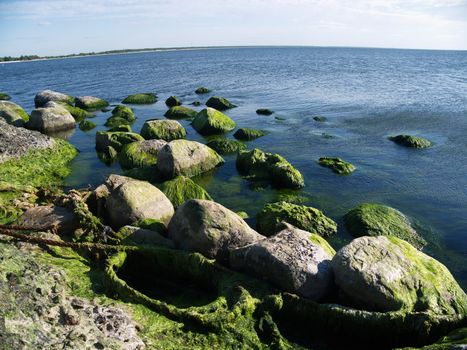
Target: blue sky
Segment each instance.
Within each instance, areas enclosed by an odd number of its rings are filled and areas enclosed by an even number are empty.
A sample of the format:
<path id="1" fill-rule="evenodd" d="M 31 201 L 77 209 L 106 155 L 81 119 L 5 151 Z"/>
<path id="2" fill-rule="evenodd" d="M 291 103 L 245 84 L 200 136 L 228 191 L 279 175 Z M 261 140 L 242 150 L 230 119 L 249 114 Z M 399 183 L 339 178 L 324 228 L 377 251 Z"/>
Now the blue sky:
<path id="1" fill-rule="evenodd" d="M 126 48 L 192 46 L 241 45 L 299 45 L 384 47 L 450 49 L 467 49 L 467 0 L 260 0 L 0 0 L 0 56 L 27 54 L 52 55 Z"/>

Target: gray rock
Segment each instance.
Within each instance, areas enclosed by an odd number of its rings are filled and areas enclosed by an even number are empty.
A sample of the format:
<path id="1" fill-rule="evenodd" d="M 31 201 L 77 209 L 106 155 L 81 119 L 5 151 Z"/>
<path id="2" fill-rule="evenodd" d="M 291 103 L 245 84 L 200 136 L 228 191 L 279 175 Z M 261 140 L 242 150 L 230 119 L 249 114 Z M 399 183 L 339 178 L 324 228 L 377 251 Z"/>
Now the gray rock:
<path id="1" fill-rule="evenodd" d="M 2 118 L 8 123 L 15 126 L 22 126 L 29 120 L 29 116 L 22 107 L 12 102 L 6 101 L 0 101 L 0 118 Z"/>
<path id="2" fill-rule="evenodd" d="M 61 93 L 50 90 L 45 90 L 36 94 L 35 99 L 34 97 L 35 106 L 36 108 L 45 106 L 48 102 L 63 102 L 68 104 L 72 104 L 74 102 L 74 98 L 71 96 Z"/>
<path id="3" fill-rule="evenodd" d="M 63 207 L 48 205 L 44 206 L 39 206 L 30 208 L 26 210 L 16 223 L 18 226 L 39 228 L 42 230 L 52 230 L 60 234 L 72 234 L 79 226 L 79 218 L 71 211 Z"/>
<path id="4" fill-rule="evenodd" d="M 168 228 L 168 238 L 174 241 L 178 248 L 192 252 L 198 252 L 209 258 L 214 258 L 223 263 L 227 263 L 230 249 L 231 250 L 257 241 L 263 237 L 250 228 L 242 218 L 222 205 L 212 201 L 196 199 L 198 200 L 189 200 L 179 207 L 172 219 Z"/>
<path id="5" fill-rule="evenodd" d="M 30 119 L 26 126 L 30 129 L 39 131 L 44 132 L 52 132 L 68 130 L 75 128 L 75 120 L 68 110 L 60 104 L 53 102 L 48 102 L 44 107 L 38 108 L 32 111 Z"/>
<path id="6" fill-rule="evenodd" d="M 119 233 L 124 239 L 124 243 L 134 243 L 139 245 L 143 244 L 164 246 L 170 248 L 174 248 L 174 243 L 157 232 L 147 229 L 140 228 L 135 226 L 131 226 L 127 225 L 120 229 Z"/>
<path id="7" fill-rule="evenodd" d="M 76 97 L 75 102 L 76 107 L 83 108 L 81 109 L 88 110 L 95 110 L 107 107 L 109 104 L 106 100 L 92 96 L 83 96 L 79 97 Z"/>
<path id="8" fill-rule="evenodd" d="M 230 268 L 254 275 L 259 278 L 266 278 L 279 288 L 313 300 L 320 300 L 328 294 L 333 284 L 333 278 L 331 266 L 331 257 L 322 246 L 309 240 L 311 233 L 297 229 L 291 225 L 285 224 L 283 230 L 268 238 L 252 244 L 230 251 Z"/>

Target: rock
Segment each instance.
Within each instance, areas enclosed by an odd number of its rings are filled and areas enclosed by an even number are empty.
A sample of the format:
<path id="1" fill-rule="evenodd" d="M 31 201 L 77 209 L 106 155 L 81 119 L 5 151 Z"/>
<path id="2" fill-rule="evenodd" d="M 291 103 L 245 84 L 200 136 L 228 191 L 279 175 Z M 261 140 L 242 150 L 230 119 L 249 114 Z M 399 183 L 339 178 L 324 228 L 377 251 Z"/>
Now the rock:
<path id="1" fill-rule="evenodd" d="M 241 150 L 245 150 L 246 149 L 246 145 L 241 142 L 233 140 L 223 138 L 219 138 L 208 142 L 207 146 L 213 149 L 220 154 L 224 154 L 235 153 Z"/>
<path id="2" fill-rule="evenodd" d="M 124 145 L 137 141 L 142 141 L 145 139 L 138 134 L 134 133 L 126 132 L 96 132 L 96 151 L 104 151 L 107 146 L 111 146 L 119 153 Z"/>
<path id="3" fill-rule="evenodd" d="M 99 156 L 100 159 L 106 163 L 112 163 L 118 156 L 118 152 L 111 146 L 106 146 Z"/>
<path id="4" fill-rule="evenodd" d="M 234 138 L 241 140 L 250 141 L 266 135 L 267 133 L 261 130 L 257 130 L 248 128 L 240 128 L 242 129 L 238 129 L 234 134 Z"/>
<path id="5" fill-rule="evenodd" d="M 405 240 L 420 249 L 427 243 L 415 230 L 406 216 L 399 211 L 393 208 L 384 205 L 372 203 L 366 203 L 358 206 L 349 211 L 344 217 L 345 224 L 347 229 L 354 237 L 369 236 L 394 236 Z"/>
<path id="6" fill-rule="evenodd" d="M 332 257 L 321 246 L 310 241 L 309 237 L 310 233 L 297 229 L 287 224 L 280 232 L 268 238 L 231 251 L 229 260 L 231 268 L 253 275 L 261 279 L 265 278 L 279 288 L 289 292 L 298 294 L 302 296 L 316 301 L 321 300 L 329 293 L 333 284 L 333 276 L 331 266 Z"/>
<path id="7" fill-rule="evenodd" d="M 170 120 L 162 120 L 154 119 L 152 120 L 148 120 L 144 123 L 140 133 L 145 139 L 160 139 L 164 140 L 168 142 L 177 139 L 181 139 L 185 138 L 186 134 L 186 130 L 178 121 Z"/>
<path id="8" fill-rule="evenodd" d="M 130 125 L 123 125 L 119 124 L 121 125 L 115 126 L 113 127 L 108 130 L 110 132 L 115 132 L 119 131 L 126 132 L 132 132 L 132 129 Z"/>
<path id="9" fill-rule="evenodd" d="M 166 99 L 165 104 L 169 107 L 180 106 L 182 103 L 180 99 L 176 96 L 170 96 L 170 97 Z"/>
<path id="10" fill-rule="evenodd" d="M 135 94 L 127 96 L 122 102 L 122 103 L 127 104 L 152 104 L 157 102 L 157 95 L 153 93 L 137 93 L 139 94 Z"/>
<path id="11" fill-rule="evenodd" d="M 148 229 L 144 229 L 139 227 L 126 225 L 119 230 L 118 235 L 122 240 L 124 244 L 131 244 L 131 243 L 139 245 L 154 245 L 163 246 L 169 248 L 174 248 L 174 243 L 161 235 L 157 232 Z"/>
<path id="12" fill-rule="evenodd" d="M 176 208 L 182 205 L 186 201 L 191 199 L 195 199 L 212 200 L 212 198 L 205 189 L 197 184 L 189 178 L 184 176 L 178 176 L 171 180 L 165 181 L 162 185 L 161 189 L 164 193 L 169 199 L 174 206 Z"/>
<path id="13" fill-rule="evenodd" d="M 257 109 L 256 112 L 258 115 L 268 115 L 268 116 L 273 114 L 275 112 L 269 109 L 261 108 L 259 109 Z"/>
<path id="14" fill-rule="evenodd" d="M 27 209 L 15 224 L 22 227 L 33 227 L 42 230 L 53 230 L 60 234 L 67 234 L 71 236 L 76 229 L 79 228 L 80 223 L 78 217 L 71 211 L 63 207 L 48 205 L 38 206 Z"/>
<path id="15" fill-rule="evenodd" d="M 76 122 L 80 122 L 89 117 L 93 117 L 94 115 L 78 107 L 72 106 L 66 103 L 60 101 L 60 105 L 67 109 L 70 114 L 72 115 Z"/>
<path id="16" fill-rule="evenodd" d="M 467 297 L 444 265 L 418 250 L 408 243 L 398 238 L 390 236 L 378 236 L 357 238 L 337 252 L 332 261 L 336 283 L 345 297 L 354 305 L 364 309 L 385 312 L 401 310 L 408 312 L 431 312 L 439 316 L 467 315 Z"/>
<path id="17" fill-rule="evenodd" d="M 321 157 L 318 162 L 322 166 L 327 167 L 331 169 L 336 173 L 342 175 L 347 175 L 355 171 L 356 167 L 350 163 L 346 162 L 340 158 L 334 157 L 335 158 L 329 157 Z"/>
<path id="18" fill-rule="evenodd" d="M 167 237 L 167 228 L 165 224 L 162 221 L 154 219 L 142 219 L 133 223 L 133 227 L 134 226 L 144 229 L 150 230 L 159 233 L 162 237 Z"/>
<path id="19" fill-rule="evenodd" d="M 323 116 L 314 116 L 313 119 L 318 122 L 324 122 L 328 119 Z"/>
<path id="20" fill-rule="evenodd" d="M 181 175 L 191 177 L 203 173 L 223 164 L 224 160 L 213 150 L 205 145 L 194 141 L 180 140 L 174 140 L 163 147 L 158 154 L 157 168 L 162 177 L 169 179 Z"/>
<path id="21" fill-rule="evenodd" d="M 211 92 L 211 90 L 205 87 L 198 87 L 195 91 L 196 94 L 205 94 Z"/>
<path id="22" fill-rule="evenodd" d="M 282 222 L 286 222 L 300 229 L 314 233 L 324 237 L 330 236 L 337 233 L 337 224 L 331 219 L 326 216 L 319 210 L 315 208 L 296 204 L 288 203 L 283 201 L 274 203 L 266 204 L 262 210 L 257 215 L 257 230 L 264 235 L 269 236 L 277 232 L 277 225 Z"/>
<path id="23" fill-rule="evenodd" d="M 97 126 L 94 122 L 86 120 L 84 120 L 80 122 L 79 126 L 80 130 L 84 131 L 88 131 L 93 129 Z"/>
<path id="24" fill-rule="evenodd" d="M 0 101 L 0 117 L 4 120 L 9 124 L 16 126 L 22 126 L 29 120 L 29 116 L 22 107 L 12 102 L 6 101 Z"/>
<path id="25" fill-rule="evenodd" d="M 12 99 L 11 98 L 11 96 L 5 93 L 0 92 L 0 101 L 4 101 Z"/>
<path id="26" fill-rule="evenodd" d="M 98 110 L 105 107 L 109 106 L 109 104 L 106 100 L 92 96 L 84 96 L 80 97 L 76 97 L 75 100 L 75 106 L 81 108 L 85 110 Z"/>
<path id="27" fill-rule="evenodd" d="M 136 119 L 136 117 L 132 109 L 129 107 L 121 105 L 117 105 L 112 111 L 112 116 L 108 119 L 112 118 L 116 119 L 117 118 L 125 120 L 130 123 L 134 122 Z"/>
<path id="28" fill-rule="evenodd" d="M 199 101 L 195 101 L 191 103 L 191 105 L 196 106 L 200 106 L 201 104 L 201 102 Z"/>
<path id="29" fill-rule="evenodd" d="M 197 115 L 196 111 L 190 108 L 182 106 L 174 106 L 169 109 L 164 115 L 166 118 L 173 119 L 193 119 Z"/>
<path id="30" fill-rule="evenodd" d="M 420 149 L 427 148 L 432 146 L 432 142 L 424 138 L 410 135 L 399 135 L 390 137 L 388 139 L 400 145 L 411 148 L 416 148 Z"/>
<path id="31" fill-rule="evenodd" d="M 236 107 L 236 106 L 226 99 L 222 97 L 218 97 L 214 96 L 214 97 L 209 98 L 207 102 L 206 101 L 206 106 L 209 107 L 213 108 L 217 110 L 222 111 Z"/>
<path id="32" fill-rule="evenodd" d="M 271 182 L 275 187 L 282 188 L 302 188 L 304 185 L 304 179 L 300 172 L 296 169 L 283 157 L 277 154 L 266 153 L 258 148 L 250 151 L 240 151 L 237 157 L 236 165 L 238 170 L 243 174 L 248 176 L 251 180 L 266 180 Z"/>
<path id="33" fill-rule="evenodd" d="M 231 118 L 219 111 L 213 108 L 209 108 L 204 109 L 197 114 L 192 123 L 193 128 L 203 135 L 209 135 L 225 133 L 234 129 L 236 124 Z"/>
<path id="34" fill-rule="evenodd" d="M 140 167 L 147 167 L 155 165 L 157 162 L 157 156 L 161 148 L 167 144 L 167 142 L 163 140 L 145 140 L 134 142 L 124 145 L 120 153 L 119 158 L 120 163 L 122 167 L 128 169 Z"/>
<path id="35" fill-rule="evenodd" d="M 126 119 L 112 116 L 107 119 L 105 124 L 103 125 L 105 126 L 112 129 L 118 127 L 126 125 L 130 126 L 133 123 Z"/>
<path id="36" fill-rule="evenodd" d="M 61 102 L 72 105 L 74 102 L 74 98 L 71 96 L 61 93 L 50 90 L 45 90 L 36 94 L 36 95 L 34 99 L 35 105 L 36 108 L 40 107 L 44 107 L 48 102 Z"/>
<path id="37" fill-rule="evenodd" d="M 75 128 L 75 120 L 68 110 L 61 105 L 57 103 L 53 102 L 48 102 L 45 106 L 33 110 L 31 114 L 30 119 L 26 125 L 28 129 L 37 130 L 43 132 L 49 132 L 69 130 Z"/>
<path id="38" fill-rule="evenodd" d="M 236 214 L 228 209 L 213 201 L 199 200 L 188 200 L 178 208 L 168 227 L 168 238 L 173 240 L 178 248 L 192 252 L 198 252 L 209 258 L 214 258 L 221 262 L 226 263 L 228 259 L 229 252 L 233 249 L 255 242 L 262 237 L 253 230 Z"/>

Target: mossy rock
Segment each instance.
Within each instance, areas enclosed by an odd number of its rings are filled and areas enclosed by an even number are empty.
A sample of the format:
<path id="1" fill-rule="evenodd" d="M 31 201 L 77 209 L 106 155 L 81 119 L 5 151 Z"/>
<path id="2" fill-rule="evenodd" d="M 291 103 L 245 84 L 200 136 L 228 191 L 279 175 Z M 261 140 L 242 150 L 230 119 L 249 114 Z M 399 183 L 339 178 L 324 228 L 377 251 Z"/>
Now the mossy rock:
<path id="1" fill-rule="evenodd" d="M 67 109 L 69 113 L 73 116 L 76 122 L 80 122 L 89 117 L 93 117 L 93 114 L 81 108 L 70 105 L 64 102 L 61 102 L 60 105 L 61 105 L 66 109 Z"/>
<path id="2" fill-rule="evenodd" d="M 146 140 L 142 141 L 138 141 L 134 142 L 124 145 L 119 155 L 119 161 L 121 166 L 126 169 L 148 167 L 155 165 L 157 162 L 157 155 L 159 151 L 166 143 L 165 141 L 161 140 Z"/>
<path id="3" fill-rule="evenodd" d="M 85 131 L 89 131 L 93 129 L 97 126 L 94 122 L 88 120 L 84 120 L 80 122 L 79 126 L 80 130 Z"/>
<path id="4" fill-rule="evenodd" d="M 132 122 L 131 122 L 126 119 L 118 117 L 110 116 L 112 117 L 109 117 L 104 125 L 107 127 L 112 128 L 114 128 L 120 126 L 126 125 L 130 126 Z"/>
<path id="5" fill-rule="evenodd" d="M 166 118 L 173 119 L 192 119 L 196 116 L 197 112 L 194 110 L 187 107 L 181 106 L 174 106 L 169 109 L 164 115 Z"/>
<path id="6" fill-rule="evenodd" d="M 162 184 L 161 189 L 164 193 L 167 196 L 174 206 L 176 208 L 182 205 L 186 201 L 192 199 L 197 199 L 212 200 L 212 198 L 205 189 L 200 186 L 193 181 L 189 178 L 185 176 L 178 176 L 171 180 L 166 181 Z"/>
<path id="7" fill-rule="evenodd" d="M 126 120 L 129 122 L 133 122 L 137 119 L 133 111 L 130 107 L 121 105 L 117 105 L 112 111 L 112 117 L 117 118 L 121 118 Z"/>
<path id="8" fill-rule="evenodd" d="M 179 106 L 183 103 L 182 102 L 177 96 L 170 96 L 170 97 L 166 99 L 165 103 L 170 109 L 170 107 Z"/>
<path id="9" fill-rule="evenodd" d="M 421 248 L 427 243 L 415 230 L 406 216 L 397 210 L 385 205 L 370 203 L 366 203 L 358 206 L 349 211 L 344 217 L 345 224 L 347 229 L 354 237 L 369 236 L 380 236 L 380 235 L 397 237 L 406 241 L 418 248 Z"/>
<path id="10" fill-rule="evenodd" d="M 161 221 L 156 219 L 140 219 L 133 223 L 132 226 L 135 226 L 144 229 L 150 230 L 156 232 L 165 237 L 167 236 L 167 228 L 165 224 Z"/>
<path id="11" fill-rule="evenodd" d="M 314 116 L 313 119 L 318 122 L 323 122 L 327 121 L 327 118 L 323 116 Z"/>
<path id="12" fill-rule="evenodd" d="M 44 90 L 38 93 L 37 93 L 34 99 L 35 105 L 36 108 L 45 106 L 48 102 L 65 103 L 71 105 L 73 105 L 75 101 L 75 98 L 69 95 L 54 91 L 50 90 Z"/>
<path id="13" fill-rule="evenodd" d="M 106 162 L 111 162 L 118 158 L 118 153 L 116 149 L 111 146 L 106 146 L 103 151 L 102 154 L 102 159 Z"/>
<path id="14" fill-rule="evenodd" d="M 219 138 L 212 140 L 207 143 L 207 146 L 213 149 L 220 154 L 226 154 L 239 152 L 240 150 L 244 150 L 246 149 L 246 145 L 241 142 L 224 138 Z"/>
<path id="15" fill-rule="evenodd" d="M 159 139 L 167 141 L 167 142 L 178 139 L 182 139 L 186 137 L 186 131 L 184 127 L 177 121 L 173 120 L 164 120 L 155 119 L 151 120 L 147 120 L 143 125 L 140 134 L 146 139 Z"/>
<path id="16" fill-rule="evenodd" d="M 113 148 L 119 153 L 124 145 L 137 141 L 142 141 L 145 139 L 139 135 L 134 133 L 122 132 L 105 132 L 101 131 L 96 133 L 96 150 L 101 151 L 101 152 L 105 150 L 107 146 L 111 146 Z"/>
<path id="17" fill-rule="evenodd" d="M 388 139 L 400 145 L 411 148 L 416 148 L 420 149 L 427 148 L 432 146 L 432 142 L 424 138 L 416 136 L 410 135 L 399 135 L 390 137 Z"/>
<path id="18" fill-rule="evenodd" d="M 225 133 L 234 129 L 236 124 L 231 118 L 219 111 L 213 108 L 209 108 L 204 109 L 198 113 L 192 122 L 193 128 L 203 135 L 209 135 L 220 134 Z"/>
<path id="19" fill-rule="evenodd" d="M 342 175 L 347 175 L 355 171 L 356 167 L 350 163 L 346 162 L 340 158 L 334 157 L 321 157 L 318 162 L 322 166 L 327 167 L 331 169 L 336 173 Z"/>
<path id="20" fill-rule="evenodd" d="M 0 92 L 0 100 L 10 100 L 11 98 L 11 96 L 5 93 Z"/>
<path id="21" fill-rule="evenodd" d="M 199 101 L 195 101 L 191 103 L 191 105 L 196 106 L 200 106 L 201 104 L 201 102 Z"/>
<path id="22" fill-rule="evenodd" d="M 0 101 L 0 118 L 4 119 L 7 123 L 16 126 L 22 126 L 29 120 L 29 116 L 24 110 L 21 106 L 9 101 Z"/>
<path id="23" fill-rule="evenodd" d="M 211 90 L 205 87 L 198 87 L 195 91 L 196 94 L 203 94 L 210 93 L 211 91 Z"/>
<path id="24" fill-rule="evenodd" d="M 217 110 L 222 111 L 236 107 L 236 106 L 226 99 L 222 97 L 212 96 L 214 97 L 209 98 L 207 102 L 206 101 L 206 106 L 209 107 L 213 108 Z"/>
<path id="25" fill-rule="evenodd" d="M 269 109 L 263 108 L 259 108 L 261 109 L 257 109 L 256 112 L 259 115 L 266 115 L 268 116 L 273 114 L 275 112 Z"/>
<path id="26" fill-rule="evenodd" d="M 118 125 L 113 127 L 108 130 L 111 132 L 119 132 L 117 131 L 126 132 L 132 132 L 132 129 L 130 125 L 124 125 L 120 124 Z"/>
<path id="27" fill-rule="evenodd" d="M 266 135 L 267 133 L 261 130 L 252 129 L 248 128 L 242 128 L 238 130 L 234 133 L 234 137 L 237 139 L 246 141 L 250 141 Z"/>
<path id="28" fill-rule="evenodd" d="M 81 97 L 76 97 L 75 100 L 75 106 L 85 110 L 98 110 L 103 108 L 109 106 L 109 104 L 106 100 L 92 96 L 83 96 Z"/>
<path id="29" fill-rule="evenodd" d="M 153 93 L 139 93 L 131 95 L 130 95 L 125 98 L 122 102 L 122 103 L 127 104 L 152 104 L 157 102 L 157 95 Z"/>
<path id="30" fill-rule="evenodd" d="M 337 224 L 331 219 L 326 216 L 318 209 L 311 207 L 284 202 L 278 202 L 274 203 L 266 204 L 262 210 L 258 213 L 256 226 L 258 231 L 264 235 L 270 236 L 278 232 L 278 224 L 282 222 L 286 222 L 298 228 L 309 232 L 318 234 L 324 237 L 331 236 L 337 232 Z"/>

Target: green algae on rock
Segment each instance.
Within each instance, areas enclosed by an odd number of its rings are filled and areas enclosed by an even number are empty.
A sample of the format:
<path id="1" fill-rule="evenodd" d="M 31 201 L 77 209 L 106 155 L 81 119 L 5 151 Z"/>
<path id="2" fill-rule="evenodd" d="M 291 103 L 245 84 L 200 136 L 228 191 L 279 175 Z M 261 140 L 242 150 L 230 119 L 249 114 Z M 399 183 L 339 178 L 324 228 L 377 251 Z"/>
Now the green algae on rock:
<path id="1" fill-rule="evenodd" d="M 64 107 L 74 118 L 76 122 L 80 122 L 84 120 L 86 118 L 91 117 L 94 115 L 93 114 L 85 110 L 78 107 L 73 106 L 69 104 L 63 102 L 59 104 Z"/>
<path id="2" fill-rule="evenodd" d="M 131 224 L 134 226 L 145 229 L 160 233 L 164 238 L 165 237 L 167 236 L 167 228 L 165 224 L 161 221 L 156 219 L 141 219 Z"/>
<path id="3" fill-rule="evenodd" d="M 273 114 L 275 112 L 269 109 L 263 108 L 259 108 L 261 109 L 257 109 L 256 112 L 259 115 L 266 115 L 268 116 Z"/>
<path id="4" fill-rule="evenodd" d="M 4 119 L 7 123 L 16 126 L 22 126 L 29 120 L 29 116 L 22 107 L 12 102 L 6 101 L 0 101 L 0 118 Z"/>
<path id="5" fill-rule="evenodd" d="M 136 117 L 133 111 L 130 107 L 121 105 L 118 105 L 113 109 L 111 113 L 113 117 L 117 118 L 121 118 L 127 120 L 128 122 L 132 122 L 136 120 Z"/>
<path id="6" fill-rule="evenodd" d="M 388 139 L 400 145 L 411 148 L 416 148 L 420 149 L 427 148 L 432 146 L 432 142 L 424 138 L 416 136 L 410 135 L 399 135 L 395 136 L 392 136 Z"/>
<path id="7" fill-rule="evenodd" d="M 213 140 L 212 140 L 207 143 L 207 146 L 213 149 L 220 154 L 224 154 L 235 153 L 241 150 L 245 150 L 246 149 L 246 145 L 241 142 L 224 138 L 217 138 Z"/>
<path id="8" fill-rule="evenodd" d="M 143 124 L 140 135 L 146 139 L 160 139 L 169 142 L 176 139 L 181 139 L 185 138 L 186 134 L 186 130 L 178 121 L 172 120 L 165 120 L 154 119 L 148 120 Z"/>
<path id="9" fill-rule="evenodd" d="M 347 229 L 354 237 L 367 236 L 394 236 L 409 242 L 417 248 L 421 248 L 427 243 L 415 230 L 406 216 L 397 210 L 393 208 L 384 205 L 372 203 L 366 203 L 358 206 L 349 211 L 344 217 L 345 224 Z"/>
<path id="10" fill-rule="evenodd" d="M 189 178 L 185 176 L 178 176 L 171 180 L 166 181 L 161 185 L 161 189 L 173 204 L 176 209 L 189 199 L 195 199 L 212 200 L 212 198 L 206 190 L 202 187 L 197 184 Z"/>
<path id="11" fill-rule="evenodd" d="M 11 98 L 11 96 L 5 93 L 0 92 L 0 100 L 6 101 L 4 100 L 10 100 Z"/>
<path id="12" fill-rule="evenodd" d="M 331 169 L 336 173 L 342 175 L 347 175 L 355 171 L 356 167 L 350 163 L 346 162 L 340 158 L 334 157 L 320 157 L 318 163 L 322 166 L 327 167 Z"/>
<path id="13" fill-rule="evenodd" d="M 276 233 L 278 229 L 278 224 L 282 222 L 286 222 L 300 229 L 325 237 L 333 235 L 337 232 L 337 224 L 331 219 L 327 217 L 318 209 L 311 207 L 284 202 L 268 203 L 263 208 L 257 215 L 257 230 L 264 235 L 270 236 Z"/>
<path id="14" fill-rule="evenodd" d="M 267 134 L 267 133 L 261 130 L 252 129 L 248 128 L 240 128 L 235 132 L 233 136 L 237 139 L 241 140 L 248 141 L 254 140 Z"/>
<path id="15" fill-rule="evenodd" d="M 196 94 L 203 94 L 210 93 L 211 91 L 211 90 L 205 87 L 198 87 L 195 91 Z"/>
<path id="16" fill-rule="evenodd" d="M 145 139 L 140 135 L 135 133 L 125 132 L 105 132 L 101 131 L 96 133 L 96 151 L 104 151 L 107 146 L 111 146 L 113 148 L 118 152 L 120 152 L 123 146 L 130 143 L 137 141 L 142 141 Z"/>
<path id="17" fill-rule="evenodd" d="M 80 122 L 79 126 L 80 130 L 84 131 L 88 131 L 94 129 L 97 125 L 93 122 L 88 120 L 84 120 Z"/>
<path id="18" fill-rule="evenodd" d="M 170 97 L 166 99 L 165 103 L 170 109 L 170 107 L 179 106 L 183 103 L 182 102 L 177 96 L 170 96 Z"/>
<path id="19" fill-rule="evenodd" d="M 130 95 L 123 99 L 122 103 L 127 104 L 152 104 L 157 102 L 157 95 L 153 93 L 138 93 L 136 94 Z"/>
<path id="20" fill-rule="evenodd" d="M 134 142 L 124 145 L 119 155 L 119 161 L 121 166 L 126 169 L 148 167 L 155 165 L 157 162 L 157 156 L 161 148 L 167 144 L 167 142 L 163 140 L 145 140 Z"/>
<path id="21" fill-rule="evenodd" d="M 35 105 L 36 108 L 45 106 L 48 102 L 64 103 L 66 104 L 73 105 L 75 101 L 75 98 L 69 95 L 68 95 L 58 92 L 50 90 L 44 90 L 38 93 L 37 93 L 34 99 Z"/>
<path id="22" fill-rule="evenodd" d="M 109 106 L 109 104 L 106 100 L 92 96 L 82 96 L 80 97 L 76 97 L 75 100 L 75 106 L 85 110 L 98 110 L 103 108 Z"/>
<path id="23" fill-rule="evenodd" d="M 193 119 L 197 115 L 196 111 L 190 108 L 182 106 L 172 106 L 164 115 L 165 117 L 171 119 Z"/>
<path id="24" fill-rule="evenodd" d="M 226 99 L 222 97 L 212 96 L 214 97 L 209 98 L 207 102 L 206 101 L 206 106 L 209 107 L 213 108 L 217 110 L 222 111 L 236 107 L 236 106 Z"/>
<path id="25" fill-rule="evenodd" d="M 110 132 L 115 132 L 119 131 L 124 132 L 132 132 L 132 129 L 130 125 L 122 124 L 124 125 L 120 124 L 118 125 L 113 127 L 108 130 Z"/>
<path id="26" fill-rule="evenodd" d="M 218 110 L 209 107 L 204 109 L 198 113 L 192 122 L 193 128 L 203 135 L 207 135 L 220 134 L 225 133 L 234 129 L 236 124 L 232 119 Z"/>

